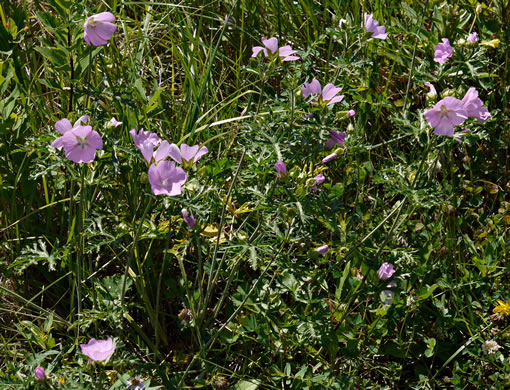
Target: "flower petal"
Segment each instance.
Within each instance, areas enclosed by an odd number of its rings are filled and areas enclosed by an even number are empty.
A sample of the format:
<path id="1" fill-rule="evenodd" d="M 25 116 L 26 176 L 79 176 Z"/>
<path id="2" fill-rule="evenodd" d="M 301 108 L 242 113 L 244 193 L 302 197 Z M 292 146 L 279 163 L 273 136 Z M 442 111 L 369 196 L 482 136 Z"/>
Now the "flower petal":
<path id="1" fill-rule="evenodd" d="M 58 132 L 63 135 L 67 132 L 73 129 L 71 128 L 73 127 L 71 123 L 68 119 L 64 118 L 65 119 L 60 120 L 55 123 L 55 127 Z"/>

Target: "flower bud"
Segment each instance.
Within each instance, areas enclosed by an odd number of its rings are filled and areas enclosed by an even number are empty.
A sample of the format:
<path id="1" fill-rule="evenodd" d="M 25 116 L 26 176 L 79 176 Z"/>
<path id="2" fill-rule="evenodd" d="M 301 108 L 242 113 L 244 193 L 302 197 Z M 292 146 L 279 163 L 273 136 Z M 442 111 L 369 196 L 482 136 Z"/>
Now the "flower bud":
<path id="1" fill-rule="evenodd" d="M 284 162 L 283 161 L 279 161 L 274 165 L 277 172 L 278 177 L 281 179 L 285 177 L 287 173 L 287 170 Z"/>
<path id="2" fill-rule="evenodd" d="M 194 216 L 186 209 L 184 207 L 181 212 L 184 220 L 186 224 L 187 224 L 189 228 L 193 229 L 196 223 Z"/>
<path id="3" fill-rule="evenodd" d="M 377 274 L 379 279 L 384 280 L 390 279 L 395 272 L 395 271 L 392 264 L 390 263 L 384 262 L 379 269 Z"/>
<path id="4" fill-rule="evenodd" d="M 477 4 L 476 9 L 475 11 L 477 15 L 480 15 L 482 11 L 482 6 L 481 4 Z"/>
<path id="5" fill-rule="evenodd" d="M 329 246 L 327 245 L 323 245 L 325 246 L 322 246 L 316 249 L 316 252 L 321 255 L 323 255 L 327 253 L 329 249 Z"/>
<path id="6" fill-rule="evenodd" d="M 37 380 L 42 381 L 46 380 L 45 379 L 45 371 L 43 367 L 39 366 L 35 368 L 34 372 L 34 376 L 35 376 Z"/>

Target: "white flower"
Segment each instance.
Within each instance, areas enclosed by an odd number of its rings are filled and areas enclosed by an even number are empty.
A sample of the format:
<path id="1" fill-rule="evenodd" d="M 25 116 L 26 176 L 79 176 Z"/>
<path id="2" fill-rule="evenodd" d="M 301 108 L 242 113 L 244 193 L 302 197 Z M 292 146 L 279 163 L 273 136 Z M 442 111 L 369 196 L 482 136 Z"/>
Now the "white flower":
<path id="1" fill-rule="evenodd" d="M 499 344 L 493 340 L 486 340 L 482 346 L 482 348 L 483 352 L 487 354 L 493 354 L 499 350 L 499 348 L 501 348 Z"/>
<path id="2" fill-rule="evenodd" d="M 133 390 L 141 390 L 145 388 L 145 386 L 143 383 L 143 379 L 142 379 L 138 377 L 134 377 L 127 381 L 128 389 Z"/>

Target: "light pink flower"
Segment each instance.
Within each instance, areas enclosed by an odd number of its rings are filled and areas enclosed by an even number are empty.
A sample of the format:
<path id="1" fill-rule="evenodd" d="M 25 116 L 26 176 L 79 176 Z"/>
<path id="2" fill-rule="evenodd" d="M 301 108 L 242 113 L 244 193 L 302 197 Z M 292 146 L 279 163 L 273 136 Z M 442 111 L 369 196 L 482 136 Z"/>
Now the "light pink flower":
<path id="1" fill-rule="evenodd" d="M 318 185 L 319 185 L 325 182 L 325 176 L 322 174 L 317 175 L 314 179 L 315 179 L 315 184 Z"/>
<path id="2" fill-rule="evenodd" d="M 449 60 L 453 55 L 453 50 L 447 38 L 443 38 L 442 41 L 444 43 L 438 43 L 440 44 L 436 45 L 435 50 L 434 61 L 440 63 L 438 64 L 443 64 Z"/>
<path id="3" fill-rule="evenodd" d="M 430 126 L 434 128 L 434 133 L 437 135 L 441 135 L 454 136 L 454 126 L 462 124 L 467 119 L 468 115 L 463 103 L 458 99 L 451 97 L 446 97 L 438 102 L 432 109 L 427 110 L 424 114 L 426 119 Z"/>
<path id="4" fill-rule="evenodd" d="M 469 42 L 474 43 L 476 43 L 479 39 L 478 34 L 475 32 L 468 34 L 468 38 Z"/>
<path id="5" fill-rule="evenodd" d="M 42 381 L 44 381 L 46 377 L 44 368 L 40 366 L 39 366 L 35 368 L 34 372 L 34 376 L 35 376 L 37 380 Z"/>
<path id="6" fill-rule="evenodd" d="M 252 48 L 252 58 L 256 57 L 261 51 L 264 53 L 265 57 L 273 57 L 278 50 L 278 55 L 282 61 L 294 61 L 299 60 L 299 56 L 293 56 L 297 51 L 292 49 L 291 46 L 288 45 L 278 48 L 278 40 L 275 36 L 269 39 L 262 38 L 262 42 L 264 47 L 260 46 L 256 46 Z"/>
<path id="7" fill-rule="evenodd" d="M 473 117 L 478 118 L 479 122 L 482 123 L 491 118 L 491 116 L 486 107 L 483 106 L 483 102 L 481 100 L 478 96 L 478 91 L 474 87 L 468 88 L 468 90 L 461 102 L 462 102 L 463 107 L 466 111 L 468 117 Z"/>
<path id="8" fill-rule="evenodd" d="M 154 153 L 154 149 L 161 141 L 157 134 L 149 131 L 144 131 L 142 127 L 138 133 L 133 129 L 129 132 L 136 146 L 141 152 L 146 161 L 150 164 Z"/>
<path id="9" fill-rule="evenodd" d="M 154 195 L 161 195 L 174 196 L 182 194 L 182 186 L 186 182 L 187 178 L 186 174 L 182 168 L 176 167 L 174 161 L 161 161 L 156 165 L 152 164 L 149 169 L 148 176 Z"/>
<path id="10" fill-rule="evenodd" d="M 66 118 L 58 121 L 55 123 L 55 127 L 58 132 L 63 135 L 70 131 L 74 128 L 76 128 L 81 125 L 89 122 L 90 118 L 86 115 L 80 117 L 72 126 L 70 121 Z M 63 136 L 54 140 L 51 146 L 59 150 L 61 150 L 63 146 L 62 141 Z"/>
<path id="11" fill-rule="evenodd" d="M 284 162 L 282 161 L 278 161 L 274 166 L 277 172 L 277 174 L 280 179 L 285 177 L 287 173 L 286 166 Z"/>
<path id="12" fill-rule="evenodd" d="M 373 14 L 369 14 L 365 13 L 364 16 L 364 22 L 367 32 L 372 33 L 372 38 L 381 39 L 386 39 L 388 34 L 386 33 L 385 28 L 384 26 L 379 26 L 379 22 L 377 20 L 373 19 Z"/>
<path id="13" fill-rule="evenodd" d="M 352 109 L 348 111 L 348 116 L 350 117 L 354 117 L 356 113 L 355 114 L 355 110 Z"/>
<path id="14" fill-rule="evenodd" d="M 200 148 L 198 144 L 193 146 L 188 146 L 187 144 L 183 144 L 179 147 L 175 144 L 169 144 L 167 147 L 165 143 L 165 146 L 162 152 L 167 153 L 167 155 L 177 162 L 183 164 L 191 163 L 196 163 L 202 156 L 208 153 L 208 149 L 204 146 Z M 158 150 L 159 153 L 159 147 Z"/>
<path id="15" fill-rule="evenodd" d="M 378 278 L 382 280 L 386 280 L 392 277 L 392 276 L 395 272 L 393 265 L 390 263 L 384 262 L 380 267 L 377 274 L 378 274 Z"/>
<path id="16" fill-rule="evenodd" d="M 97 340 L 93 338 L 86 344 L 80 344 L 81 349 L 82 353 L 89 357 L 90 360 L 95 361 L 103 361 L 108 359 L 114 352 L 116 348 L 116 344 L 114 344 L 111 337 L 107 337 L 109 338 L 105 340 Z"/>
<path id="17" fill-rule="evenodd" d="M 343 88 L 336 87 L 331 83 L 326 84 L 326 86 L 322 90 L 319 80 L 314 79 L 309 83 L 305 82 L 302 91 L 303 95 L 305 98 L 311 95 L 316 94 L 322 94 L 314 98 L 314 100 L 318 100 L 328 106 L 335 103 L 342 101 L 345 95 L 337 95 Z"/>
<path id="18" fill-rule="evenodd" d="M 327 245 L 323 245 L 325 246 L 318 247 L 316 250 L 317 253 L 321 255 L 323 255 L 327 253 L 329 249 L 329 246 Z"/>
<path id="19" fill-rule="evenodd" d="M 114 15 L 109 12 L 104 12 L 91 16 L 87 18 L 84 24 L 84 39 L 88 45 L 99 46 L 107 44 L 116 30 L 117 26 L 112 23 L 116 20 Z"/>
<path id="20" fill-rule="evenodd" d="M 60 143 L 64 149 L 66 157 L 72 161 L 78 163 L 89 163 L 95 160 L 96 150 L 103 148 L 102 139 L 100 135 L 89 126 L 83 126 L 79 125 L 66 132 L 60 139 L 55 141 L 54 144 L 60 140 Z"/>
<path id="21" fill-rule="evenodd" d="M 112 125 L 115 129 L 116 128 L 124 123 L 122 122 L 117 121 L 115 117 L 112 117 L 111 122 L 110 120 L 111 127 Z"/>
<path id="22" fill-rule="evenodd" d="M 326 148 L 332 148 L 337 144 L 339 144 L 343 146 L 345 143 L 345 139 L 347 135 L 345 132 L 337 132 L 331 129 L 330 133 L 330 137 L 326 143 Z"/>

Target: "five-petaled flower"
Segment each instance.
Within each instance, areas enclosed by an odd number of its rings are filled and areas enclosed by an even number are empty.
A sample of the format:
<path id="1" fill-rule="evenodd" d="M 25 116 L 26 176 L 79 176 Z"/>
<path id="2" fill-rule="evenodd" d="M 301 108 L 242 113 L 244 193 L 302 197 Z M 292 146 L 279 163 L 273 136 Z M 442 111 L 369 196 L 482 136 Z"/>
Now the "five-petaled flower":
<path id="1" fill-rule="evenodd" d="M 81 116 L 75 123 L 73 127 L 68 119 L 62 119 L 55 124 L 55 127 L 63 136 L 56 139 L 51 145 L 59 150 L 63 147 L 67 158 L 76 163 L 89 163 L 95 160 L 96 150 L 103 148 L 102 140 L 101 136 L 88 125 L 82 125 L 82 123 L 86 123 L 90 120 L 88 116 Z"/>
<path id="2" fill-rule="evenodd" d="M 436 44 L 435 50 L 434 61 L 440 63 L 438 64 L 443 64 L 449 60 L 453 55 L 453 50 L 448 39 L 446 38 L 442 38 L 442 42 L 437 45 Z"/>
<path id="3" fill-rule="evenodd" d="M 89 357 L 90 361 L 103 361 L 108 359 L 114 352 L 116 348 L 116 344 L 114 344 L 112 339 L 113 338 L 109 337 L 105 340 L 97 340 L 93 338 L 86 344 L 80 344 L 81 349 L 82 353 Z"/>
<path id="4" fill-rule="evenodd" d="M 468 114 L 461 100 L 451 97 L 446 97 L 438 102 L 433 108 L 426 111 L 424 115 L 430 126 L 434 128 L 434 133 L 437 135 L 441 135 L 454 136 L 454 126 L 462 124 L 467 118 Z"/>
<path id="5" fill-rule="evenodd" d="M 148 174 L 150 183 L 154 194 L 159 195 L 176 196 L 181 194 L 183 186 L 187 179 L 186 174 L 182 168 L 176 167 L 174 161 L 160 161 L 157 165 L 153 164 L 150 166 Z"/>
<path id="6" fill-rule="evenodd" d="M 335 87 L 331 82 L 325 85 L 323 90 L 319 81 L 314 79 L 309 83 L 305 82 L 302 91 L 303 95 L 305 98 L 311 95 L 316 94 L 320 94 L 320 96 L 316 96 L 313 100 L 319 100 L 319 102 L 328 106 L 335 103 L 342 101 L 345 95 L 337 95 L 343 88 Z"/>
<path id="7" fill-rule="evenodd" d="M 291 46 L 288 45 L 278 48 L 278 40 L 275 36 L 271 38 L 267 39 L 262 38 L 262 42 L 264 47 L 260 46 L 256 46 L 252 48 L 252 58 L 256 57 L 261 51 L 264 53 L 265 57 L 269 57 L 271 58 L 275 57 L 277 52 L 278 57 L 280 57 L 282 61 L 294 61 L 299 60 L 299 57 L 294 55 L 297 51 L 292 49 Z"/>
<path id="8" fill-rule="evenodd" d="M 208 149 L 204 146 L 199 149 L 199 145 L 189 146 L 187 144 L 183 144 L 179 147 L 175 144 L 169 144 L 167 150 L 168 156 L 178 163 L 183 164 L 192 164 L 197 162 L 204 155 L 208 153 Z M 165 146 L 166 149 L 166 143 Z"/>
<path id="9" fill-rule="evenodd" d="M 103 12 L 98 14 L 90 16 L 86 20 L 84 24 L 84 39 L 88 45 L 99 46 L 107 44 L 116 30 L 117 26 L 111 22 L 115 22 L 115 17 L 112 13 L 108 12 Z"/>
<path id="10" fill-rule="evenodd" d="M 382 39 L 386 39 L 388 34 L 387 34 L 384 26 L 379 26 L 379 22 L 377 20 L 373 19 L 373 14 L 369 14 L 365 13 L 364 16 L 364 23 L 366 31 L 373 34 L 370 36 L 373 38 Z"/>

